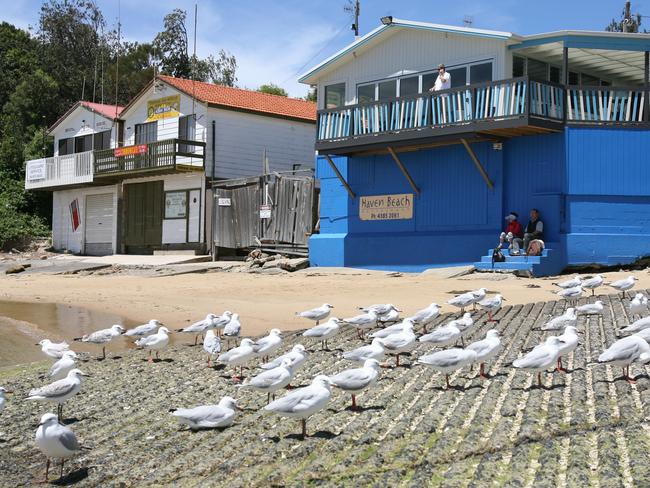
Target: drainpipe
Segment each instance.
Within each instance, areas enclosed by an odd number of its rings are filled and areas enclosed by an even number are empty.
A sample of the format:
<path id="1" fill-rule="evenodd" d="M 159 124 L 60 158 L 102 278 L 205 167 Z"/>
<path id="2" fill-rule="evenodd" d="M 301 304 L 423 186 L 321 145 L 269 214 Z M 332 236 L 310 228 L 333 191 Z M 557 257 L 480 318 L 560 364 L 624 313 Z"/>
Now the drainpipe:
<path id="1" fill-rule="evenodd" d="M 211 252 L 212 262 L 216 261 L 216 248 L 215 243 L 216 227 L 215 223 L 216 215 L 216 203 L 214 183 L 215 179 L 216 161 L 216 156 L 215 152 L 216 146 L 215 140 L 216 134 L 216 121 L 213 119 L 211 126 L 211 139 L 212 161 L 211 188 L 212 199 L 211 212 Z"/>

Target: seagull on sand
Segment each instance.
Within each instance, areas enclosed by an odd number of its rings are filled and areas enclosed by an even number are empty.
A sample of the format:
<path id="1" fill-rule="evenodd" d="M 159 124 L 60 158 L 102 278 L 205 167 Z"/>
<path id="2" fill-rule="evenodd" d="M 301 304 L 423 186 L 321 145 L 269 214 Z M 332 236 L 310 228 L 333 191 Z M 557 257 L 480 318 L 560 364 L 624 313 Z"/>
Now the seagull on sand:
<path id="1" fill-rule="evenodd" d="M 169 342 L 169 338 L 168 334 L 171 332 L 164 326 L 159 328 L 158 333 L 143 337 L 135 342 L 135 345 L 141 348 L 149 349 L 149 353 L 148 362 L 153 363 L 152 355 L 152 351 L 156 350 L 156 359 L 159 359 L 159 351 L 167 346 Z"/>
<path id="2" fill-rule="evenodd" d="M 618 280 L 609 284 L 609 286 L 614 288 L 620 292 L 623 292 L 633 288 L 637 279 L 634 275 L 630 275 L 629 277 L 624 279 Z"/>
<path id="3" fill-rule="evenodd" d="M 316 325 L 319 325 L 320 321 L 323 320 L 329 316 L 330 312 L 334 307 L 332 305 L 325 303 L 319 307 L 305 311 L 301 312 L 296 312 L 296 316 L 316 321 Z"/>
<path id="4" fill-rule="evenodd" d="M 629 368 L 631 363 L 638 360 L 643 363 L 650 362 L 650 347 L 647 341 L 637 335 L 633 335 L 617 340 L 598 357 L 598 363 L 608 363 L 623 367 L 623 374 L 625 379 L 631 384 L 635 383 L 635 379 L 629 376 Z"/>
<path id="5" fill-rule="evenodd" d="M 48 339 L 45 339 L 40 341 L 37 345 L 41 346 L 41 351 L 45 354 L 50 358 L 59 359 L 63 356 L 63 351 L 69 351 L 69 344 L 65 341 L 58 343 L 54 343 Z"/>
<path id="6" fill-rule="evenodd" d="M 268 335 L 256 341 L 254 347 L 255 352 L 258 357 L 262 357 L 264 361 L 268 361 L 269 356 L 277 350 L 282 344 L 282 340 L 281 331 L 276 328 L 270 330 L 269 335 Z"/>
<path id="7" fill-rule="evenodd" d="M 458 341 L 461 336 L 461 331 L 453 323 L 449 323 L 437 328 L 430 333 L 421 336 L 418 340 L 421 342 L 427 342 L 439 347 L 450 345 Z"/>
<path id="8" fill-rule="evenodd" d="M 412 318 L 407 318 L 400 322 L 376 331 L 370 334 L 370 338 L 384 338 L 389 336 L 389 335 L 402 332 L 407 324 L 412 328 L 415 324 Z"/>
<path id="9" fill-rule="evenodd" d="M 542 331 L 549 331 L 562 330 L 568 326 L 575 326 L 577 323 L 577 316 L 575 308 L 569 307 L 563 314 L 552 319 L 545 323 L 541 328 Z"/>
<path id="10" fill-rule="evenodd" d="M 0 387 L 0 413 L 4 410 L 6 403 L 5 393 L 6 394 L 10 394 L 13 392 L 3 387 Z"/>
<path id="11" fill-rule="evenodd" d="M 294 371 L 291 365 L 292 363 L 291 359 L 285 357 L 280 366 L 272 369 L 266 370 L 243 383 L 240 388 L 248 388 L 267 393 L 267 405 L 271 400 L 271 395 L 275 401 L 275 392 L 280 389 L 284 388 L 290 384 L 294 375 Z"/>
<path id="12" fill-rule="evenodd" d="M 151 319 L 148 323 L 140 325 L 132 329 L 127 330 L 124 334 L 125 336 L 136 337 L 145 337 L 156 333 L 160 327 L 164 326 L 159 320 L 155 319 Z"/>
<path id="13" fill-rule="evenodd" d="M 254 348 L 254 341 L 248 338 L 243 338 L 240 345 L 218 356 L 217 361 L 226 364 L 235 368 L 235 374 L 236 372 L 236 367 L 240 366 L 240 376 L 233 375 L 232 379 L 235 381 L 239 380 L 243 380 L 243 365 L 245 364 L 254 358 L 256 354 Z"/>
<path id="14" fill-rule="evenodd" d="M 488 322 L 497 322 L 493 318 L 494 313 L 495 313 L 502 307 L 502 303 L 505 299 L 499 294 L 497 294 L 493 297 L 489 298 L 485 298 L 477 303 L 480 307 L 488 312 Z"/>
<path id="15" fill-rule="evenodd" d="M 637 293 L 634 298 L 630 302 L 629 308 L 631 316 L 637 315 L 641 316 L 645 312 L 648 310 L 648 299 L 645 295 L 641 293 Z"/>
<path id="16" fill-rule="evenodd" d="M 522 357 L 515 360 L 512 364 L 514 368 L 537 371 L 538 379 L 538 386 L 542 387 L 541 372 L 555 365 L 560 353 L 560 349 L 561 343 L 558 337 L 554 336 L 549 336 L 545 342 L 539 345 Z"/>
<path id="17" fill-rule="evenodd" d="M 481 378 L 486 378 L 484 370 L 484 364 L 498 354 L 502 348 L 499 331 L 495 329 L 492 329 L 487 331 L 485 339 L 471 343 L 467 346 L 466 350 L 476 351 L 477 356 L 476 361 L 480 362 L 479 373 Z"/>
<path id="18" fill-rule="evenodd" d="M 339 323 L 339 319 L 335 317 L 331 317 L 326 323 L 315 326 L 303 332 L 302 336 L 318 339 L 321 341 L 322 350 L 327 350 L 328 346 L 327 341 L 338 333 L 340 329 Z"/>
<path id="19" fill-rule="evenodd" d="M 602 314 L 604 309 L 603 301 L 598 300 L 593 303 L 589 303 L 581 306 L 576 307 L 577 314 L 591 315 L 598 314 Z"/>
<path id="20" fill-rule="evenodd" d="M 302 438 L 306 437 L 306 424 L 307 418 L 324 408 L 330 399 L 331 395 L 331 382 L 328 376 L 322 375 L 318 375 L 313 379 L 312 383 L 308 386 L 296 389 L 288 393 L 284 396 L 272 402 L 264 407 L 265 411 L 277 414 L 281 416 L 301 419 L 302 431 Z"/>
<path id="21" fill-rule="evenodd" d="M 456 370 L 460 369 L 465 366 L 473 363 L 478 360 L 477 352 L 473 350 L 457 348 L 452 348 L 435 352 L 431 354 L 425 355 L 418 358 L 417 363 L 433 368 L 435 370 L 445 373 L 446 383 L 447 388 L 451 387 L 449 380 L 449 373 Z"/>
<path id="22" fill-rule="evenodd" d="M 75 360 L 77 356 L 73 351 L 64 351 L 62 357 L 56 362 L 52 365 L 49 371 L 48 376 L 53 380 L 57 380 L 65 378 L 70 371 L 75 368 L 76 365 Z"/>
<path id="23" fill-rule="evenodd" d="M 375 338 L 370 345 L 365 345 L 357 348 L 351 351 L 345 352 L 343 354 L 343 358 L 351 361 L 363 363 L 368 359 L 374 359 L 381 362 L 384 359 L 385 353 L 384 349 L 379 338 Z"/>
<path id="24" fill-rule="evenodd" d="M 59 420 L 62 418 L 63 403 L 75 395 L 80 391 L 82 384 L 82 377 L 90 376 L 77 369 L 72 369 L 64 379 L 58 380 L 45 386 L 33 389 L 29 393 L 28 400 L 48 401 L 57 403 L 58 407 L 57 411 Z"/>
<path id="25" fill-rule="evenodd" d="M 295 372 L 306 361 L 308 354 L 305 347 L 301 344 L 296 344 L 289 352 L 276 358 L 271 361 L 261 365 L 260 368 L 266 370 L 275 368 L 281 365 L 284 359 L 288 359 L 291 361 L 290 365 Z"/>
<path id="26" fill-rule="evenodd" d="M 121 325 L 115 324 L 109 328 L 100 330 L 84 336 L 80 338 L 76 338 L 73 340 L 93 344 L 102 345 L 102 359 L 106 358 L 105 348 L 106 344 L 113 340 L 114 338 L 123 334 L 125 330 Z"/>
<path id="27" fill-rule="evenodd" d="M 434 321 L 436 317 L 440 314 L 440 309 L 439 305 L 434 302 L 427 307 L 417 312 L 409 318 L 414 324 L 418 324 L 423 326 L 423 331 L 426 332 L 426 326 L 430 323 Z"/>
<path id="28" fill-rule="evenodd" d="M 587 289 L 591 289 L 593 297 L 595 293 L 595 289 L 599 287 L 603 284 L 604 280 L 602 276 L 599 274 L 590 278 L 589 278 L 582 281 L 582 288 Z"/>
<path id="29" fill-rule="evenodd" d="M 195 340 L 194 345 L 198 345 L 198 337 L 202 335 L 206 331 L 215 328 L 215 324 L 219 317 L 212 313 L 208 313 L 205 318 L 190 325 L 188 327 L 177 329 L 176 332 L 179 332 L 191 334 L 195 334 Z"/>
<path id="30" fill-rule="evenodd" d="M 562 358 L 570 353 L 575 350 L 578 344 L 578 338 L 577 331 L 576 327 L 570 325 L 565 328 L 563 335 L 558 336 L 560 343 L 560 347 L 559 354 L 557 360 L 557 365 L 556 370 L 559 372 L 567 372 L 562 365 Z"/>
<path id="31" fill-rule="evenodd" d="M 645 329 L 650 328 L 650 317 L 644 317 L 622 328 L 620 332 L 628 334 L 638 332 Z"/>
<path id="32" fill-rule="evenodd" d="M 38 449 L 47 457 L 45 479 L 45 483 L 48 483 L 49 471 L 51 459 L 60 459 L 61 463 L 60 478 L 62 478 L 64 465 L 65 460 L 73 456 L 82 449 L 73 431 L 66 426 L 60 424 L 55 414 L 47 413 L 42 416 L 36 432 L 35 439 Z"/>
<path id="33" fill-rule="evenodd" d="M 465 313 L 465 308 L 475 303 L 476 299 L 472 292 L 467 292 L 458 295 L 451 299 L 447 301 L 448 304 L 458 308 L 460 308 L 461 313 Z"/>
<path id="34" fill-rule="evenodd" d="M 363 339 L 363 330 L 372 328 L 377 326 L 378 315 L 373 309 L 363 314 L 360 314 L 356 316 L 342 319 L 342 322 L 351 325 L 357 329 L 357 333 L 360 339 Z"/>
<path id="35" fill-rule="evenodd" d="M 378 339 L 387 354 L 396 355 L 396 367 L 399 367 L 399 360 L 400 354 L 411 351 L 416 346 L 416 337 L 413 331 L 413 326 L 407 321 L 403 331 L 395 334 L 392 334 L 387 337 Z"/>
<path id="36" fill-rule="evenodd" d="M 357 410 L 356 395 L 375 384 L 380 374 L 380 366 L 378 360 L 370 358 L 365 360 L 363 367 L 345 370 L 335 375 L 329 377 L 333 386 L 341 389 L 352 394 L 352 410 Z"/>
<path id="37" fill-rule="evenodd" d="M 225 396 L 215 405 L 205 405 L 192 408 L 186 408 L 170 409 L 171 414 L 176 417 L 179 423 L 183 425 L 188 425 L 190 430 L 195 431 L 203 429 L 223 428 L 231 426 L 234 422 L 236 415 L 236 410 L 242 410 L 236 405 L 236 400 L 229 396 Z"/>
<path id="38" fill-rule="evenodd" d="M 379 316 L 383 316 L 388 314 L 392 311 L 400 312 L 403 311 L 399 309 L 392 304 L 376 304 L 366 307 L 359 307 L 359 309 L 367 313 L 373 311 Z"/>
<path id="39" fill-rule="evenodd" d="M 563 289 L 574 288 L 578 286 L 581 286 L 582 282 L 581 277 L 577 275 L 573 278 L 562 282 L 556 283 L 551 283 L 554 285 L 559 287 Z"/>
<path id="40" fill-rule="evenodd" d="M 580 285 L 572 288 L 562 289 L 555 294 L 564 298 L 569 302 L 576 303 L 577 299 L 581 297 L 583 293 L 582 287 Z"/>
<path id="41" fill-rule="evenodd" d="M 208 362 L 207 360 L 208 367 L 212 367 L 212 357 L 220 352 L 221 352 L 221 342 L 220 338 L 216 335 L 214 329 L 208 329 L 206 333 L 205 338 L 203 342 L 203 347 L 204 351 L 208 354 Z"/>

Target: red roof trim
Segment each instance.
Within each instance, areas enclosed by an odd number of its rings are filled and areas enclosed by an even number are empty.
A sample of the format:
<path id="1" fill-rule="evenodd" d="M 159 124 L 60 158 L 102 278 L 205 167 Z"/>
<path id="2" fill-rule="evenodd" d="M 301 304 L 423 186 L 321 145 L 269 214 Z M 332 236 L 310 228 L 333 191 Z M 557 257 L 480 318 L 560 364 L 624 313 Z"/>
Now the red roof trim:
<path id="1" fill-rule="evenodd" d="M 47 133 L 49 134 L 69 116 L 75 110 L 79 107 L 83 107 L 113 121 L 118 119 L 124 107 L 120 106 L 82 101 L 78 101 L 53 124 L 47 129 Z M 116 108 L 117 110 L 117 118 L 116 115 Z"/>

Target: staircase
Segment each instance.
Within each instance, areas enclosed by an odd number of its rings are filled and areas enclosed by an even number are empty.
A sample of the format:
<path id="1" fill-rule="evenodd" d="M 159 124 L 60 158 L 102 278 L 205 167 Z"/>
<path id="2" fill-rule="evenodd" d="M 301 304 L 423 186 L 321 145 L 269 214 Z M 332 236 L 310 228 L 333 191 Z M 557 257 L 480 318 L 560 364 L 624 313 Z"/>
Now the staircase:
<path id="1" fill-rule="evenodd" d="M 473 264 L 476 270 L 482 272 L 509 272 L 524 275 L 540 277 L 559 274 L 565 266 L 559 248 L 559 243 L 547 243 L 548 248 L 545 248 L 541 256 L 511 256 L 508 249 L 502 249 L 502 253 L 506 259 L 504 262 L 498 262 L 492 263 L 492 257 L 493 249 L 489 250 L 487 255 L 482 256 L 480 261 Z"/>

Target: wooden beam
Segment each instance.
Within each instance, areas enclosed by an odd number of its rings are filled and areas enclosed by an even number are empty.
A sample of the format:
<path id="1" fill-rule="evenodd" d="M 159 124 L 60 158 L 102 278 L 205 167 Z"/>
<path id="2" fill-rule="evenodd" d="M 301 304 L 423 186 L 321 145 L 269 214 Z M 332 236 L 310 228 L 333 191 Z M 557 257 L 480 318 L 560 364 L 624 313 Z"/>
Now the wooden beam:
<path id="1" fill-rule="evenodd" d="M 420 194 L 420 189 L 416 185 L 414 181 L 401 161 L 394 150 L 391 146 L 387 146 L 387 150 L 391 155 L 398 167 L 401 171 L 408 181 L 411 187 L 418 197 Z"/>
<path id="2" fill-rule="evenodd" d="M 468 142 L 464 139 L 460 139 L 466 150 L 473 161 L 476 167 L 480 173 L 490 190 L 494 189 L 494 184 L 490 179 L 487 173 L 481 164 Z"/>
<path id="3" fill-rule="evenodd" d="M 329 155 L 326 154 L 325 157 L 334 172 L 343 185 L 345 187 L 351 198 L 356 198 L 355 194 L 336 166 L 332 160 Z"/>

